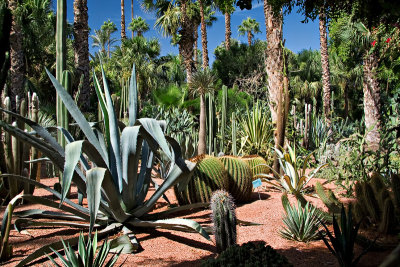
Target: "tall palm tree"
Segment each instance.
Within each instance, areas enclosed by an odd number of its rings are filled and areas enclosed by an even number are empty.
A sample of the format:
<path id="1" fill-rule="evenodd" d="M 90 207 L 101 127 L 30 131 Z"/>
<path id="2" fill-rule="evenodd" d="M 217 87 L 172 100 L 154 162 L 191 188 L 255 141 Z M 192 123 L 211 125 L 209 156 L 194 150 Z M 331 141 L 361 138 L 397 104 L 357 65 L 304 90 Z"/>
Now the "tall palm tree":
<path id="1" fill-rule="evenodd" d="M 210 91 L 214 90 L 214 84 L 216 80 L 215 76 L 211 72 L 208 67 L 202 70 L 198 70 L 193 76 L 192 82 L 190 83 L 189 87 L 200 96 L 200 110 L 199 129 L 199 133 L 198 154 L 201 155 L 206 153 L 206 113 L 205 94 Z"/>
<path id="2" fill-rule="evenodd" d="M 74 0 L 74 24 L 73 28 L 74 32 L 74 44 L 75 64 L 76 68 L 80 75 L 83 75 L 83 82 L 82 87 L 80 93 L 80 102 L 86 111 L 90 106 L 89 100 L 90 100 L 89 61 L 89 45 L 88 40 L 89 34 L 88 19 L 88 15 L 87 0 Z"/>
<path id="3" fill-rule="evenodd" d="M 234 12 L 235 8 L 234 6 L 235 2 L 234 0 L 215 0 L 214 2 L 219 10 L 224 14 L 225 18 L 225 46 L 226 50 L 230 49 L 231 29 L 231 14 Z"/>
<path id="4" fill-rule="evenodd" d="M 117 30 L 115 23 L 109 20 L 106 20 L 101 27 L 101 31 L 103 31 L 107 41 L 107 54 L 109 59 L 111 55 L 110 54 L 111 44 L 117 41 L 113 38 L 111 38 L 112 33 L 116 32 Z"/>
<path id="5" fill-rule="evenodd" d="M 204 0 L 199 0 L 198 2 L 200 19 L 201 29 L 202 44 L 203 68 L 207 68 L 209 64 L 208 61 L 207 32 L 206 28 L 211 26 L 213 22 L 215 22 L 217 18 L 213 15 L 216 13 L 212 10 L 211 3 L 204 2 Z M 195 45 L 195 49 L 197 49 L 196 44 Z"/>
<path id="6" fill-rule="evenodd" d="M 373 150 L 379 147 L 380 140 L 381 120 L 380 88 L 380 87 L 377 75 L 378 61 L 378 57 L 375 51 L 369 51 L 375 44 L 372 39 L 371 32 L 362 22 L 353 22 L 350 16 L 348 22 L 345 26 L 341 34 L 341 39 L 347 41 L 353 45 L 357 46 L 357 49 L 363 51 L 363 90 L 364 98 L 363 96 L 364 108 L 365 124 L 367 133 L 366 136 L 366 141 Z"/>
<path id="7" fill-rule="evenodd" d="M 139 36 L 142 36 L 143 33 L 148 31 L 149 29 L 149 25 L 141 16 L 134 18 L 129 25 L 128 29 L 129 29 L 133 32 L 131 33 L 137 32 L 138 37 Z"/>
<path id="8" fill-rule="evenodd" d="M 248 45 L 251 46 L 252 42 L 252 38 L 254 37 L 253 32 L 256 33 L 260 33 L 259 23 L 256 20 L 249 17 L 247 19 L 242 21 L 242 23 L 238 28 L 239 36 L 245 36 L 243 35 L 247 34 L 248 41 Z"/>
<path id="9" fill-rule="evenodd" d="M 327 40 L 326 21 L 326 17 L 324 11 L 321 9 L 319 16 L 320 45 L 321 58 L 322 68 L 322 73 L 323 95 L 323 108 L 325 119 L 329 126 L 331 122 L 331 112 L 330 108 L 331 104 L 331 89 L 330 75 L 329 60 Z"/>
<path id="10" fill-rule="evenodd" d="M 125 13 L 124 0 L 121 0 L 121 39 L 125 39 L 126 38 L 125 25 Z"/>
<path id="11" fill-rule="evenodd" d="M 8 0 L 8 7 L 12 14 L 12 20 L 10 36 L 9 40 L 10 44 L 10 85 L 11 85 L 9 93 L 12 103 L 12 109 L 16 111 L 15 98 L 17 96 L 22 97 L 24 93 L 24 64 L 23 41 L 23 37 L 22 30 L 21 26 L 17 17 L 19 2 L 18 0 Z"/>

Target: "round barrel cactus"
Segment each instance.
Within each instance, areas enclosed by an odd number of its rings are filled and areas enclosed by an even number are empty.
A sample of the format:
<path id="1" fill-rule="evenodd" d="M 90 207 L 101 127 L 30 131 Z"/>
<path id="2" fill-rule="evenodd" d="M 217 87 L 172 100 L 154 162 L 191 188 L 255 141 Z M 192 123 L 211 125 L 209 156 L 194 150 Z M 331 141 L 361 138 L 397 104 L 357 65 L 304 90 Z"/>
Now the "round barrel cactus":
<path id="1" fill-rule="evenodd" d="M 211 201 L 211 197 L 213 192 L 217 190 L 228 190 L 229 186 L 228 175 L 221 161 L 217 158 L 212 156 L 205 155 L 201 155 L 189 160 L 197 163 L 193 176 L 189 182 L 187 187 L 181 192 L 178 192 L 177 187 L 174 188 L 177 199 L 180 205 L 196 203 L 206 203 Z"/>
<path id="2" fill-rule="evenodd" d="M 265 159 L 260 156 L 256 155 L 249 155 L 251 156 L 247 156 L 240 158 L 244 161 L 250 166 L 251 171 L 253 179 L 253 180 L 257 179 L 254 177 L 258 174 L 262 174 L 260 173 L 266 174 L 270 172 L 270 170 Z"/>
<path id="3" fill-rule="evenodd" d="M 252 189 L 252 174 L 250 166 L 243 160 L 237 157 L 229 156 L 225 156 L 220 158 L 225 167 L 226 171 L 228 172 L 229 184 L 229 191 L 233 197 L 237 201 L 235 202 L 241 203 L 250 201 L 251 197 Z"/>

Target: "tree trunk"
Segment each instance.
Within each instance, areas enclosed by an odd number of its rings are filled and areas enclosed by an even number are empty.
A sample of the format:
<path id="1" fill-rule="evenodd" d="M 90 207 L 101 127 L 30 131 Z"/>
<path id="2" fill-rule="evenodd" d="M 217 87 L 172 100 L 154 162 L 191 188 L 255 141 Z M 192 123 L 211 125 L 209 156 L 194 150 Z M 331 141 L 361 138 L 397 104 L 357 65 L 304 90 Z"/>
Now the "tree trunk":
<path id="1" fill-rule="evenodd" d="M 124 0 L 121 0 L 121 39 L 125 39 L 126 38 L 125 25 L 125 19 L 124 4 Z"/>
<path id="2" fill-rule="evenodd" d="M 198 59 L 198 30 L 196 26 L 194 34 L 194 60 L 196 67 L 197 69 L 198 67 L 198 62 L 199 64 Z"/>
<path id="3" fill-rule="evenodd" d="M 225 44 L 226 50 L 230 50 L 230 46 L 231 30 L 231 16 L 229 12 L 225 12 Z"/>
<path id="4" fill-rule="evenodd" d="M 83 83 L 80 89 L 79 102 L 86 111 L 90 108 L 90 78 L 89 55 L 89 49 L 88 38 L 89 34 L 88 23 L 88 15 L 87 0 L 75 0 L 74 3 L 74 43 L 75 65 L 79 75 L 83 75 Z"/>
<path id="5" fill-rule="evenodd" d="M 200 9 L 201 27 L 202 46 L 203 65 L 203 69 L 204 69 L 208 68 L 209 62 L 208 54 L 207 41 L 207 35 L 206 24 L 204 16 L 204 12 L 203 1 L 201 0 L 199 0 Z"/>
<path id="6" fill-rule="evenodd" d="M 380 88 L 379 83 L 376 76 L 376 72 L 378 64 L 377 58 L 375 53 L 370 54 L 366 54 L 364 57 L 363 68 L 363 83 L 364 105 L 365 123 L 367 135 L 366 136 L 366 141 L 373 150 L 379 148 L 380 136 L 381 125 L 380 120 Z"/>
<path id="7" fill-rule="evenodd" d="M 248 43 L 249 48 L 250 47 L 252 42 L 252 35 L 250 31 L 248 31 L 247 33 Z"/>
<path id="8" fill-rule="evenodd" d="M 322 10 L 319 15 L 319 20 L 320 42 L 321 61 L 322 65 L 322 74 L 323 96 L 323 107 L 325 120 L 329 126 L 331 123 L 330 96 L 331 98 L 330 86 L 331 88 L 330 80 L 329 57 L 328 52 L 327 41 L 326 20 L 326 16 Z"/>
<path id="9" fill-rule="evenodd" d="M 192 74 L 195 69 L 193 58 L 194 34 L 195 30 L 195 26 L 193 22 L 189 18 L 186 12 L 187 8 L 187 0 L 182 0 L 180 8 L 182 14 L 181 23 L 181 29 L 178 31 L 181 36 L 179 43 L 179 53 L 183 58 L 186 70 L 187 78 L 187 83 L 190 84 L 192 78 Z"/>
<path id="10" fill-rule="evenodd" d="M 264 0 L 264 13 L 265 17 L 267 41 L 266 58 L 266 62 L 265 62 L 268 79 L 268 88 L 269 94 L 271 115 L 273 126 L 275 129 L 274 136 L 275 146 L 278 150 L 284 139 L 285 127 L 283 115 L 285 109 L 283 101 L 284 101 L 283 91 L 283 60 L 282 37 L 282 24 L 283 20 L 281 14 L 277 15 L 273 12 L 272 7 L 269 5 L 267 0 Z M 275 152 L 274 169 L 279 174 L 279 164 L 275 164 L 277 163 L 276 153 Z M 279 130 L 277 126 L 279 126 Z"/>
<path id="11" fill-rule="evenodd" d="M 201 93 L 200 96 L 200 118 L 199 125 L 200 123 L 199 132 L 199 136 L 198 151 L 198 155 L 205 154 L 206 152 L 206 111 L 205 98 L 204 93 Z"/>
<path id="12" fill-rule="evenodd" d="M 11 100 L 12 106 L 12 110 L 16 112 L 16 105 L 15 100 L 17 95 L 21 99 L 24 93 L 24 64 L 23 41 L 23 37 L 21 25 L 20 26 L 16 17 L 16 12 L 18 5 L 18 0 L 8 0 L 8 6 L 12 14 L 12 20 L 10 36 L 9 41 L 10 39 L 10 90 L 9 92 Z"/>
<path id="13" fill-rule="evenodd" d="M 134 17 L 134 2 L 135 1 L 131 0 L 131 21 L 133 21 Z M 134 32 L 132 29 L 132 39 L 134 36 Z"/>

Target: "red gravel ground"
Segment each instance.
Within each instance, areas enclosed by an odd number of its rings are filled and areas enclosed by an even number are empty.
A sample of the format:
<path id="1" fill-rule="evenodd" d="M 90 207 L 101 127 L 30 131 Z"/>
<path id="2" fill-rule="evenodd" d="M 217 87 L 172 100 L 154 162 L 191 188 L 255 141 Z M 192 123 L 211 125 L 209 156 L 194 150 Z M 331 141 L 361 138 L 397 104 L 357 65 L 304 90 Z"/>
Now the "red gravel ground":
<path id="1" fill-rule="evenodd" d="M 282 219 L 283 210 L 281 202 L 281 193 L 269 190 L 258 193 L 254 192 L 252 198 L 252 202 L 244 205 L 239 205 L 236 210 L 238 219 L 262 224 L 258 226 L 238 226 L 238 243 L 241 244 L 250 241 L 262 240 L 286 256 L 294 266 L 338 266 L 335 258 L 328 250 L 322 241 L 314 241 L 306 244 L 287 240 L 280 237 L 278 232 L 282 225 Z M 138 229 L 136 236 L 142 247 L 143 251 L 133 254 L 120 256 L 118 263 L 124 262 L 124 266 L 199 266 L 203 259 L 216 256 L 215 244 L 196 234 L 165 230 Z M 10 236 L 10 241 L 14 247 L 14 257 L 9 261 L 2 266 L 14 266 L 23 258 L 42 246 L 57 241 L 61 238 L 68 238 L 78 235 L 79 231 L 71 228 L 39 228 L 27 230 L 32 236 L 21 234 L 12 229 Z M 390 251 L 384 252 L 370 252 L 363 257 L 359 266 L 378 266 Z M 200 210 L 200 211 L 183 214 L 179 217 L 192 219 L 206 225 L 211 223 L 209 210 Z M 17 207 L 16 211 L 28 209 L 41 208 L 37 205 L 30 204 Z M 157 205 L 156 210 L 166 209 L 166 202 L 161 199 Z M 34 195 L 51 196 L 47 191 L 37 189 Z M 324 208 L 319 199 L 309 198 L 314 205 Z M 177 202 L 171 189 L 166 195 L 173 202 Z M 57 179 L 42 179 L 46 185 L 52 185 Z M 45 259 L 30 265 L 33 266 L 43 266 Z M 3 218 L 4 207 L 2 207 L 0 213 Z M 357 247 L 356 256 L 362 249 Z"/>

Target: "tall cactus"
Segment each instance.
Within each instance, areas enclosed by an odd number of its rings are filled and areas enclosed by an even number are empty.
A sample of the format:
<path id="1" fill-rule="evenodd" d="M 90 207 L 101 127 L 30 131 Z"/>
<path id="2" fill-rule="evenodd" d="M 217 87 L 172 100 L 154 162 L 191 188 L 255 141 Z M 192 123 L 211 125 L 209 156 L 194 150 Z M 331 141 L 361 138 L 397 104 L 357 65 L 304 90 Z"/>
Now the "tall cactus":
<path id="1" fill-rule="evenodd" d="M 217 190 L 213 195 L 211 199 L 212 218 L 213 224 L 213 230 L 218 254 L 225 250 L 229 247 L 236 244 L 237 235 L 236 228 L 236 218 L 235 207 L 232 196 L 228 192 L 221 190 Z"/>
<path id="2" fill-rule="evenodd" d="M 237 133 L 236 116 L 234 111 L 232 114 L 232 146 L 232 154 L 235 156 L 237 156 Z"/>
<path id="3" fill-rule="evenodd" d="M 224 167 L 224 166 L 218 158 L 211 156 L 201 155 L 191 159 L 192 162 L 198 162 L 196 167 L 192 178 L 189 182 L 187 187 L 181 192 L 178 192 L 177 187 L 175 187 L 175 193 L 177 197 L 178 201 L 180 205 L 196 203 L 206 203 L 210 202 L 211 198 L 213 192 L 220 189 L 224 190 L 228 190 L 229 186 L 228 175 Z"/>
<path id="4" fill-rule="evenodd" d="M 208 119 L 207 121 L 208 125 L 207 124 L 208 128 L 208 154 L 212 155 L 215 149 L 216 149 L 215 146 L 213 148 L 214 141 L 214 137 L 215 137 L 214 133 L 215 121 L 215 105 L 214 94 L 212 93 L 208 93 Z"/>
<path id="5" fill-rule="evenodd" d="M 221 123 L 220 127 L 221 137 L 220 152 L 226 153 L 225 152 L 225 131 L 227 119 L 227 105 L 228 97 L 227 88 L 224 84 L 222 87 L 222 96 L 221 115 Z"/>
<path id="6" fill-rule="evenodd" d="M 250 167 L 248 164 L 239 158 L 234 157 L 230 156 L 225 156 L 220 158 L 225 167 L 228 173 L 229 183 L 229 191 L 238 203 L 248 202 L 251 198 L 252 188 L 252 175 Z"/>

